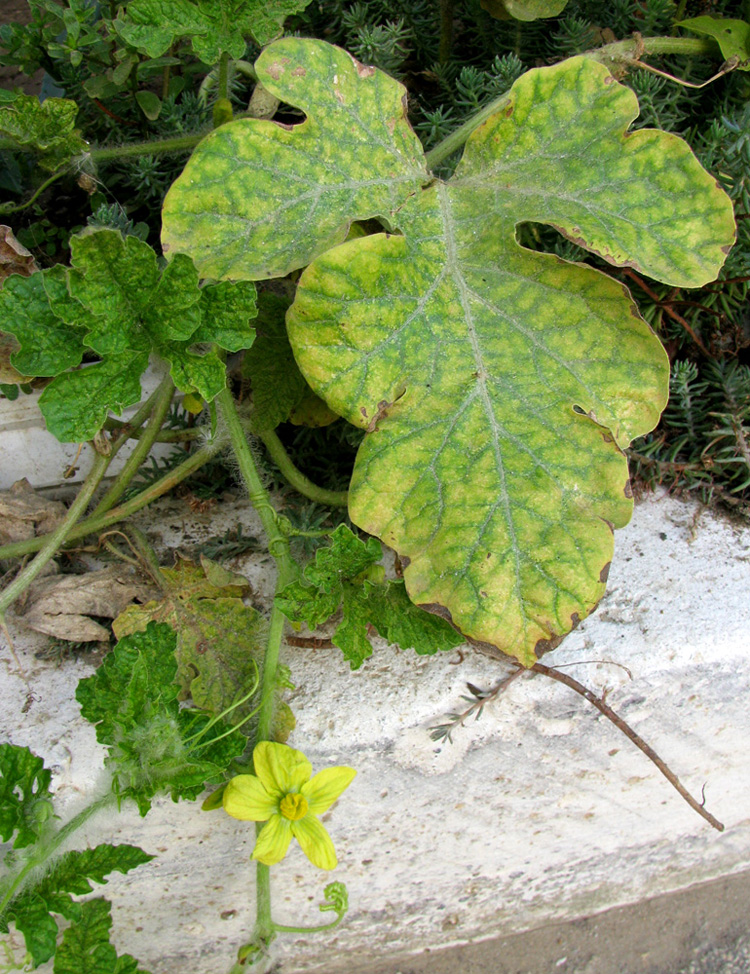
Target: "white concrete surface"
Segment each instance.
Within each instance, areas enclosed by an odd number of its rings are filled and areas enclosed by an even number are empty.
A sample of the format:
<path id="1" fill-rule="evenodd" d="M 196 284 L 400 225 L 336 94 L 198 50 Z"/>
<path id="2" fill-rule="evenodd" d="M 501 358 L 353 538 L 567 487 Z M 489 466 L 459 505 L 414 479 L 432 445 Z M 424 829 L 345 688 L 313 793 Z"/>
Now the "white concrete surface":
<path id="1" fill-rule="evenodd" d="M 336 878 L 349 886 L 350 915 L 332 935 L 278 938 L 274 949 L 281 973 L 353 971 L 375 960 L 519 932 L 556 919 L 577 917 L 746 869 L 750 862 L 750 528 L 665 496 L 641 502 L 630 525 L 618 533 L 608 592 L 599 610 L 544 662 L 560 666 L 598 691 L 609 687 L 608 701 L 653 746 L 692 791 L 727 825 L 720 835 L 689 809 L 645 757 L 577 695 L 538 676 L 521 678 L 476 721 L 457 731 L 454 745 L 431 742 L 428 729 L 460 705 L 466 682 L 488 688 L 502 676 L 501 664 L 470 651 L 423 659 L 382 644 L 359 672 L 351 673 L 336 650 L 288 649 L 285 656 L 297 688 L 289 699 L 299 722 L 290 742 L 306 751 L 315 768 L 346 762 L 360 771 L 351 788 L 325 818 L 341 860 L 333 875 L 317 871 L 296 848 L 272 873 L 276 920 L 316 924 L 331 916 L 316 911 L 325 883 Z M 216 974 L 227 971 L 253 923 L 252 828 L 194 805 L 163 802 L 143 821 L 131 809 L 92 824 L 85 837 L 91 844 L 108 839 L 135 842 L 158 857 L 126 877 L 113 879 L 105 890 L 114 903 L 114 940 L 155 974 Z M 66 818 L 100 782 L 101 754 L 91 728 L 79 719 L 73 694 L 77 680 L 91 670 L 84 662 L 51 663 L 33 657 L 44 638 L 25 633 L 17 644 L 28 685 L 5 652 L 0 704 L 0 738 L 37 749 L 54 767 L 60 808 Z M 140 522 L 167 547 L 188 546 L 241 520 L 245 534 L 258 529 L 246 503 L 223 504 L 220 516 L 194 515 L 180 501 L 170 501 Z M 271 564 L 236 562 L 251 577 L 256 602 L 272 590 Z"/>
<path id="2" fill-rule="evenodd" d="M 85 443 L 79 456 L 77 444 L 61 444 L 47 432 L 37 403 L 42 391 L 35 390 L 28 394 L 21 393 L 13 402 L 0 396 L 0 448 L 2 459 L 0 466 L 0 490 L 7 490 L 15 481 L 26 478 L 33 487 L 39 488 L 59 485 L 75 460 L 77 469 L 63 482 L 73 483 L 83 480 L 93 462 L 93 448 Z M 136 444 L 135 440 L 124 446 L 111 464 L 110 475 L 114 476 L 120 471 Z M 155 392 L 161 377 L 149 368 L 141 380 L 144 398 Z M 161 457 L 168 456 L 173 448 L 172 444 L 156 444 L 150 455 Z M 123 419 L 132 418 L 140 403 L 123 411 Z"/>

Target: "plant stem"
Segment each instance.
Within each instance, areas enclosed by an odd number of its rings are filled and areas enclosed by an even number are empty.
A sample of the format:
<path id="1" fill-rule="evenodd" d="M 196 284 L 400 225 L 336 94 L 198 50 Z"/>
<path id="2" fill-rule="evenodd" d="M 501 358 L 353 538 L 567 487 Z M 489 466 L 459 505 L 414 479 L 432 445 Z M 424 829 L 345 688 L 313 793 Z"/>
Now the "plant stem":
<path id="1" fill-rule="evenodd" d="M 117 523 L 134 514 L 173 488 L 196 471 L 221 451 L 225 445 L 219 438 L 203 447 L 151 486 L 120 506 L 96 518 L 90 516 L 71 530 L 67 536 L 67 541 L 74 541 Z M 0 547 L 0 559 L 18 558 L 41 549 L 52 535 L 44 535 L 24 541 L 12 543 Z"/>
<path id="2" fill-rule="evenodd" d="M 157 389 L 153 404 L 153 412 L 134 449 L 116 479 L 99 502 L 91 516 L 96 517 L 111 509 L 119 500 L 138 471 L 153 445 L 169 410 L 174 392 L 174 384 L 168 375 L 162 381 Z"/>
<path id="3" fill-rule="evenodd" d="M 80 828 L 97 812 L 114 803 L 117 797 L 112 793 L 108 793 L 84 808 L 46 841 L 42 841 L 35 846 L 35 851 L 25 863 L 16 876 L 8 879 L 9 885 L 5 888 L 3 897 L 0 901 L 0 916 L 12 899 L 14 894 L 28 874 L 46 862 L 59 847 L 64 842 Z"/>
<path id="4" fill-rule="evenodd" d="M 0 205 L 0 214 L 9 214 L 22 211 L 32 205 L 47 188 L 63 176 L 69 171 L 68 166 L 56 172 L 40 185 L 34 193 L 27 201 L 17 204 L 6 203 Z"/>
<path id="5" fill-rule="evenodd" d="M 205 435 L 205 430 L 197 427 L 189 427 L 178 429 L 162 429 L 156 436 L 154 442 L 161 443 L 174 443 L 187 442 L 199 439 Z M 110 431 L 121 431 L 129 439 L 139 439 L 144 435 L 142 430 L 132 429 L 130 423 L 108 418 L 104 424 L 104 428 Z"/>
<path id="6" fill-rule="evenodd" d="M 94 162 L 103 162 L 138 156 L 185 152 L 192 149 L 205 138 L 208 132 L 194 134 L 167 139 L 119 145 L 114 147 L 94 148 L 90 150 L 89 155 Z"/>
<path id="7" fill-rule="evenodd" d="M 440 18 L 439 64 L 446 64 L 450 58 L 453 46 L 453 0 L 439 0 Z"/>
<path id="8" fill-rule="evenodd" d="M 606 64 L 625 67 L 638 61 L 645 54 L 657 55 L 670 54 L 720 56 L 718 43 L 708 38 L 668 37 L 649 37 L 616 42 L 591 51 L 586 52 L 586 56 Z M 509 94 L 505 93 L 493 100 L 429 151 L 426 155 L 427 169 L 433 169 L 465 144 L 471 134 L 491 116 L 500 111 L 509 102 Z"/>
<path id="9" fill-rule="evenodd" d="M 275 432 L 269 430 L 257 433 L 283 476 L 292 487 L 304 496 L 323 505 L 331 507 L 348 507 L 348 491 L 335 491 L 317 486 L 311 481 L 294 465 L 281 441 Z"/>
<path id="10" fill-rule="evenodd" d="M 82 515 L 106 471 L 112 456 L 96 453 L 93 465 L 79 493 L 70 507 L 64 519 L 54 532 L 50 534 L 34 559 L 25 567 L 8 587 L 0 595 L 0 620 L 12 603 L 25 591 L 55 554 L 72 532 L 77 522 Z"/>

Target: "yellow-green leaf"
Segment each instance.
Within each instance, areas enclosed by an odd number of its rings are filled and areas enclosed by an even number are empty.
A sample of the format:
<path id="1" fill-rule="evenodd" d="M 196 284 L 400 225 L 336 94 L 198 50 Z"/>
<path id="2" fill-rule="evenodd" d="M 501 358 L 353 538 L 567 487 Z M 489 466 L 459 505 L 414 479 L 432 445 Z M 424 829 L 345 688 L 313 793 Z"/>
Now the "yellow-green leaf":
<path id="1" fill-rule="evenodd" d="M 390 219 L 406 197 L 428 179 L 421 147 L 407 120 L 405 91 L 399 83 L 377 70 L 360 64 L 345 51 L 320 41 L 285 38 L 266 49 L 255 64 L 259 80 L 270 93 L 305 110 L 307 119 L 294 127 L 256 119 L 242 119 L 225 124 L 204 139 L 165 198 L 163 213 L 163 249 L 169 253 L 184 252 L 192 257 L 203 278 L 256 280 L 282 276 L 309 263 L 316 255 L 345 240 L 352 220 L 378 216 Z"/>

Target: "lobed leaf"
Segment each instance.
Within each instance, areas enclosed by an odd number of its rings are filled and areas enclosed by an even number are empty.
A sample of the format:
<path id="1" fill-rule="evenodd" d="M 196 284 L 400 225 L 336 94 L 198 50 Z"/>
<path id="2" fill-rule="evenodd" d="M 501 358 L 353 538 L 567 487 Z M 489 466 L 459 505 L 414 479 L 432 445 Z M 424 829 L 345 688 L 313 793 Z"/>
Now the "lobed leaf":
<path id="1" fill-rule="evenodd" d="M 13 849 L 19 849 L 32 845 L 40 836 L 43 826 L 52 816 L 52 797 L 49 788 L 51 773 L 44 765 L 43 760 L 26 747 L 5 743 L 0 745 L 0 838 L 5 842 L 13 841 Z"/>
<path id="2" fill-rule="evenodd" d="M 308 114 L 304 122 L 293 127 L 255 119 L 242 119 L 221 126 L 203 140 L 166 196 L 163 209 L 163 251 L 189 253 L 204 277 L 251 279 L 277 278 L 309 263 L 312 258 L 345 239 L 352 220 L 378 216 L 390 219 L 406 196 L 428 179 L 421 147 L 406 118 L 405 90 L 399 83 L 373 68 L 363 66 L 346 52 L 320 41 L 285 38 L 269 47 L 255 63 L 259 81 L 272 95 L 294 103 Z"/>
<path id="3" fill-rule="evenodd" d="M 108 875 L 115 871 L 125 873 L 154 858 L 136 846 L 101 844 L 92 849 L 67 852 L 55 860 L 50 871 L 40 877 L 11 901 L 7 914 L 24 937 L 26 948 L 36 965 L 43 963 L 56 953 L 58 926 L 54 913 L 76 923 L 85 913 L 86 905 L 73 900 L 71 894 L 84 895 L 92 891 L 91 881 L 106 885 Z"/>
<path id="4" fill-rule="evenodd" d="M 74 127 L 79 108 L 73 100 L 59 98 L 47 98 L 43 103 L 35 96 L 0 90 L 0 135 L 10 139 L 23 149 L 36 151 L 40 165 L 45 169 L 54 170 L 68 162 L 74 156 L 87 151 L 87 144 Z"/>
<path id="5" fill-rule="evenodd" d="M 638 112 L 636 97 L 595 61 L 582 57 L 526 73 L 516 82 L 502 108 L 473 133 L 450 182 L 427 178 L 399 110 L 404 90 L 376 71 L 360 72 L 349 56 L 318 42 L 288 38 L 263 52 L 258 73 L 278 98 L 303 108 L 308 120 L 291 130 L 252 120 L 227 126 L 203 142 L 165 203 L 165 240 L 191 253 L 216 276 L 264 277 L 312 262 L 302 275 L 286 322 L 296 360 L 310 385 L 334 411 L 367 431 L 358 455 L 349 495 L 352 520 L 400 552 L 409 596 L 474 639 L 491 643 L 529 666 L 595 607 L 604 590 L 615 528 L 626 523 L 633 511 L 624 449 L 631 439 L 653 428 L 667 399 L 667 356 L 622 285 L 596 270 L 522 248 L 516 240 L 516 226 L 525 221 L 545 222 L 614 265 L 632 267 L 679 287 L 696 287 L 715 277 L 734 238 L 731 203 L 680 138 L 654 130 L 626 131 Z M 351 219 L 379 215 L 403 235 L 378 234 L 335 246 Z"/>
<path id="6" fill-rule="evenodd" d="M 77 921 L 65 930 L 61 944 L 55 956 L 54 974 L 149 974 L 138 966 L 137 960 L 128 954 L 118 956 L 115 947 L 111 944 L 109 939 L 112 922 L 110 914 L 112 905 L 104 899 L 94 899 L 82 904 L 80 916 Z"/>
<path id="7" fill-rule="evenodd" d="M 124 15 L 112 23 L 124 41 L 154 58 L 160 57 L 180 38 L 187 37 L 195 54 L 208 65 L 217 64 L 223 52 L 236 61 L 244 56 L 246 47 L 245 36 L 252 36 L 262 47 L 280 33 L 286 17 L 304 10 L 311 0 L 131 0 Z"/>
<path id="8" fill-rule="evenodd" d="M 444 621 L 422 610 L 409 601 L 402 581 L 386 581 L 380 561 L 383 549 L 373 537 L 364 542 L 342 524 L 332 533 L 330 546 L 317 549 L 315 559 L 304 569 L 302 582 L 296 581 L 285 587 L 275 600 L 276 604 L 292 622 L 305 622 L 313 629 L 327 620 L 341 607 L 344 618 L 332 636 L 333 644 L 341 648 L 352 669 L 356 669 L 373 653 L 369 635 L 372 626 L 385 638 L 405 649 L 414 648 L 418 654 L 432 654 L 440 650 L 450 649 L 464 642 L 463 637 Z"/>

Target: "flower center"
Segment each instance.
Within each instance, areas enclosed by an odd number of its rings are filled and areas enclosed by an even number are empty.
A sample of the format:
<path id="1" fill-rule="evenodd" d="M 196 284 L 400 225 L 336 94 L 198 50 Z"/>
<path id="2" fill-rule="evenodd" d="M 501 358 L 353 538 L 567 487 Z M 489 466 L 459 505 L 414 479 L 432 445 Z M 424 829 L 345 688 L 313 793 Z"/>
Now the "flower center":
<path id="1" fill-rule="evenodd" d="M 286 794 L 281 801 L 279 807 L 282 816 L 293 821 L 302 819 L 308 814 L 308 803 L 304 796 L 300 794 Z"/>

